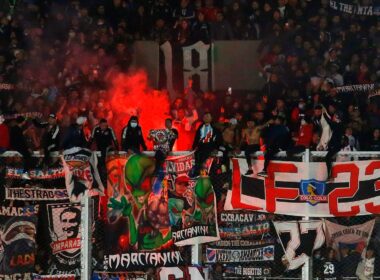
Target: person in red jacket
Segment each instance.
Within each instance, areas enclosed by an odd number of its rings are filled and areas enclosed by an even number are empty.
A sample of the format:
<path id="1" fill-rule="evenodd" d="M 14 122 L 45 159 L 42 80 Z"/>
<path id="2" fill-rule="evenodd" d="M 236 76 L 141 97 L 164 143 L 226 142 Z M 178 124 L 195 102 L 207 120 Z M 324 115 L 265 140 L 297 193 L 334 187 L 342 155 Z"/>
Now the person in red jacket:
<path id="1" fill-rule="evenodd" d="M 0 153 L 2 153 L 9 149 L 9 131 L 8 127 L 4 122 L 5 120 L 3 115 L 0 115 Z"/>
<path id="2" fill-rule="evenodd" d="M 300 126 L 298 134 L 296 137 L 292 137 L 295 142 L 295 143 L 293 147 L 287 151 L 287 156 L 290 157 L 294 155 L 305 151 L 305 149 L 310 148 L 311 142 L 312 144 L 313 132 L 313 125 L 309 117 L 307 116 L 302 116 L 300 124 Z"/>

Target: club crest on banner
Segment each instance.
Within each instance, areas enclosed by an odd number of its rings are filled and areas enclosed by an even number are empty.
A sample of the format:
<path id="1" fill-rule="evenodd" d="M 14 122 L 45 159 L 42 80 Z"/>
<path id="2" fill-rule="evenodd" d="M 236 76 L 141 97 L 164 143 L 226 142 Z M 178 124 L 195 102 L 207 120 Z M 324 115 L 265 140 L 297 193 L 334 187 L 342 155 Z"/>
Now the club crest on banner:
<path id="1" fill-rule="evenodd" d="M 300 185 L 300 200 L 302 201 L 306 201 L 311 205 L 315 205 L 322 201 L 327 201 L 326 190 L 326 183 L 321 181 L 318 181 L 314 179 L 310 180 L 301 180 Z"/>
<path id="2" fill-rule="evenodd" d="M 274 258 L 274 247 L 272 246 L 268 246 L 264 248 L 263 252 L 263 256 L 264 260 L 273 260 Z"/>
<path id="3" fill-rule="evenodd" d="M 211 263 L 215 263 L 216 261 L 216 251 L 215 249 L 211 249 L 207 248 L 207 260 Z"/>

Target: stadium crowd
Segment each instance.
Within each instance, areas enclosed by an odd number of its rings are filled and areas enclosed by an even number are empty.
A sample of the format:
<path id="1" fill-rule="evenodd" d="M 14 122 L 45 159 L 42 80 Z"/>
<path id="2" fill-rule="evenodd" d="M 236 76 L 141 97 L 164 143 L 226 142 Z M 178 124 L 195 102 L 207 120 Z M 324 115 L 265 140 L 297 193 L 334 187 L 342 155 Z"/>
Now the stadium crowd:
<path id="1" fill-rule="evenodd" d="M 140 2 L 116 0 L 112 1 L 19 1 L 12 11 L 11 1 L 2 1 L 0 35 L 0 78 L 1 86 L 0 109 L 5 119 L 0 132 L 11 137 L 1 137 L 0 150 L 19 149 L 25 154 L 30 150 L 59 150 L 74 145 L 72 126 L 79 117 L 86 117 L 87 135 L 102 119 L 111 124 L 118 119 L 113 113 L 107 92 L 109 75 L 116 72 L 127 72 L 131 62 L 130 44 L 135 40 L 155 40 L 162 43 L 168 40 L 175 46 L 183 46 L 196 41 L 262 39 L 258 66 L 266 82 L 261 91 L 246 93 L 242 96 L 211 92 L 195 92 L 189 80 L 189 86 L 172 101 L 171 116 L 181 135 L 193 138 L 205 112 L 210 112 L 217 132 L 221 134 L 218 144 L 226 156 L 228 152 L 244 150 L 247 155 L 266 146 L 266 164 L 280 150 L 287 150 L 291 155 L 306 148 L 329 151 L 326 161 L 328 166 L 338 150 L 363 150 L 380 151 L 380 103 L 377 95 L 368 99 L 367 94 L 337 93 L 336 88 L 343 85 L 377 83 L 380 76 L 380 23 L 377 17 L 349 15 L 329 9 L 329 1 L 284 0 L 274 1 L 196 1 L 182 0 L 178 2 L 162 0 Z M 45 121 L 51 116 L 48 124 L 18 116 L 29 112 L 38 112 Z M 181 149 L 191 149 L 190 145 L 177 147 Z M 26 144 L 19 143 L 24 136 Z M 372 3 L 364 0 L 361 5 Z M 58 121 L 59 131 L 54 130 Z"/>
<path id="2" fill-rule="evenodd" d="M 307 148 L 328 151 L 326 161 L 329 168 L 334 155 L 341 150 L 357 150 L 380 151 L 380 98 L 357 93 L 338 93 L 336 87 L 345 85 L 378 83 L 380 78 L 380 21 L 378 17 L 350 15 L 329 9 L 329 0 L 312 1 L 306 0 L 251 1 L 245 0 L 169 0 L 57 1 L 19 0 L 13 8 L 13 1 L 0 1 L 0 152 L 14 149 L 25 156 L 25 170 L 30 168 L 28 159 L 32 150 L 40 150 L 45 154 L 77 146 L 87 146 L 104 151 L 111 145 L 116 149 L 138 151 L 147 149 L 145 143 L 148 135 L 142 135 L 137 117 L 132 117 L 120 136 L 115 134 L 111 128 L 117 117 L 113 113 L 107 90 L 109 86 L 109 76 L 116 72 L 127 72 L 132 62 L 131 45 L 134 40 L 154 40 L 160 44 L 169 41 L 178 48 L 201 40 L 206 43 L 215 40 L 261 40 L 259 68 L 266 85 L 259 91 L 237 94 L 193 91 L 191 80 L 188 87 L 173 100 L 165 127 L 173 132 L 195 140 L 193 146 L 176 146 L 180 150 L 197 148 L 199 166 L 211 151 L 219 150 L 223 152 L 224 167 L 228 170 L 228 153 L 246 151 L 248 166 L 252 164 L 249 154 L 265 149 L 264 177 L 267 164 L 279 150 L 286 150 L 289 157 Z M 372 1 L 362 0 L 361 5 L 370 5 Z M 161 162 L 166 150 L 156 158 Z M 40 113 L 25 118 L 31 111 Z M 43 164 L 49 164 L 48 156 Z M 174 147 L 170 142 L 169 150 Z"/>

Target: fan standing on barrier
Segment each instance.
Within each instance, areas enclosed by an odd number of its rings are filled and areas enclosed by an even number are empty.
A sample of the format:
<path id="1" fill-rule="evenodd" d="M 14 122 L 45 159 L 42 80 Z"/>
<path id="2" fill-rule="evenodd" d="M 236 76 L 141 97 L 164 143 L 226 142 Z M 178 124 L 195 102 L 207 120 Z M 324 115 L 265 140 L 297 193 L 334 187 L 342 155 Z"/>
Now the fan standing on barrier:
<path id="1" fill-rule="evenodd" d="M 85 135 L 84 126 L 87 121 L 87 117 L 81 116 L 76 119 L 76 123 L 71 125 L 66 133 L 63 141 L 62 148 L 65 150 L 70 149 L 76 147 L 87 148 L 88 146 L 88 142 Z"/>
<path id="2" fill-rule="evenodd" d="M 123 128 L 122 132 L 121 141 L 121 149 L 126 152 L 131 151 L 135 153 L 141 153 L 141 147 L 143 151 L 147 150 L 147 147 L 145 143 L 141 127 L 139 124 L 137 116 L 132 116 L 129 121 L 127 125 Z"/>
<path id="3" fill-rule="evenodd" d="M 23 126 L 25 125 L 26 121 L 25 117 L 19 116 L 13 122 L 10 129 L 10 143 L 11 149 L 20 153 L 23 157 L 23 173 L 22 178 L 27 180 L 31 178 L 30 177 L 28 173 L 32 166 L 31 157 L 32 152 L 28 147 L 26 138 L 24 134 Z"/>
<path id="4" fill-rule="evenodd" d="M 326 165 L 327 169 L 327 181 L 331 180 L 331 178 L 332 160 L 341 149 L 342 147 L 342 142 L 344 134 L 344 130 L 342 122 L 341 124 L 342 118 L 342 113 L 340 112 L 335 112 L 335 114 L 331 117 L 327 113 L 325 107 L 323 110 L 323 115 L 325 119 L 330 127 L 332 132 L 332 134 L 327 146 L 327 154 L 325 158 Z"/>
<path id="5" fill-rule="evenodd" d="M 148 141 L 149 140 L 153 141 L 154 146 L 153 147 L 155 154 L 156 165 L 154 174 L 157 174 L 160 170 L 169 152 L 172 151 L 175 142 L 178 137 L 178 131 L 172 127 L 172 119 L 169 118 L 165 120 L 165 129 L 158 129 L 150 130 L 148 137 Z"/>
<path id="6" fill-rule="evenodd" d="M 108 148 L 112 148 L 112 147 L 117 150 L 118 150 L 118 142 L 115 134 L 113 129 L 109 126 L 106 119 L 101 119 L 98 125 L 94 127 L 91 136 L 89 143 L 90 145 L 95 142 L 97 150 L 101 152 L 101 156 L 100 161 L 101 164 L 105 164 L 105 160 L 107 151 Z"/>
<path id="7" fill-rule="evenodd" d="M 252 165 L 252 160 L 251 155 L 255 153 L 256 152 L 260 151 L 260 140 L 261 132 L 267 124 L 261 125 L 256 125 L 254 119 L 249 119 L 246 124 L 247 126 L 246 128 L 242 130 L 242 139 L 241 148 L 244 152 L 248 167 L 248 170 L 245 175 L 249 175 L 253 174 Z"/>
<path id="8" fill-rule="evenodd" d="M 195 150 L 195 165 L 193 171 L 191 175 L 194 176 L 198 176 L 203 165 L 213 152 L 217 152 L 222 140 L 219 130 L 212 125 L 212 117 L 210 112 L 206 112 L 203 117 L 203 122 L 197 130 L 195 136 L 192 148 Z"/>
<path id="9" fill-rule="evenodd" d="M 37 127 L 45 128 L 45 131 L 42 137 L 42 147 L 41 151 L 43 152 L 44 156 L 43 162 L 42 163 L 44 167 L 48 167 L 52 162 L 52 159 L 50 155 L 51 152 L 59 151 L 60 145 L 59 140 L 60 142 L 60 129 L 57 123 L 57 118 L 55 114 L 50 114 L 47 122 L 38 122 L 37 120 L 33 120 L 34 125 Z"/>
<path id="10" fill-rule="evenodd" d="M 264 142 L 266 146 L 266 151 L 264 154 L 264 167 L 262 171 L 257 174 L 258 176 L 267 177 L 267 169 L 271 160 L 272 160 L 276 154 L 282 150 L 287 150 L 289 147 L 291 141 L 288 127 L 284 123 L 285 121 L 283 117 L 277 116 L 272 122 L 264 131 Z"/>

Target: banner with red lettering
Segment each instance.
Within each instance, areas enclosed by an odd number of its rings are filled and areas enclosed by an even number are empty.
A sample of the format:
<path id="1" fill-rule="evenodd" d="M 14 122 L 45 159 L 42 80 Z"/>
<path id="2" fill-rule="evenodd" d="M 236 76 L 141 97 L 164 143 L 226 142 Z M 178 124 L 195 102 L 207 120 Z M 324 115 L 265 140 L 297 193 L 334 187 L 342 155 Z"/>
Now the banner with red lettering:
<path id="1" fill-rule="evenodd" d="M 224 276 L 229 277 L 240 277 L 242 278 L 250 276 L 271 276 L 272 267 L 275 267 L 275 261 L 266 260 L 265 262 L 254 262 L 248 263 L 244 261 L 244 256 L 238 254 L 242 252 L 250 254 L 262 252 L 256 248 L 261 247 L 270 246 L 265 250 L 266 254 L 270 253 L 271 247 L 277 243 L 277 237 L 271 226 L 270 214 L 244 210 L 236 210 L 234 211 L 218 211 L 218 226 L 221 240 L 206 244 L 206 257 L 208 260 L 222 262 L 226 261 L 227 263 L 223 265 L 222 271 Z M 237 259 L 235 262 L 229 262 L 233 253 Z M 216 259 L 218 253 L 223 253 L 223 258 Z"/>
<path id="2" fill-rule="evenodd" d="M 268 168 L 268 177 L 259 177 L 255 175 L 243 175 L 247 170 L 247 165 L 244 159 L 233 159 L 233 180 L 231 189 L 228 191 L 224 210 L 246 209 L 279 214 L 298 216 L 321 217 L 367 215 L 380 214 L 380 186 L 379 182 L 380 174 L 380 161 L 374 160 L 334 163 L 332 170 L 333 180 L 326 182 L 326 164 L 322 162 L 312 162 L 308 163 L 298 162 L 285 162 L 275 161 L 271 162 Z M 263 161 L 257 160 L 253 170 L 262 170 Z"/>
<path id="3" fill-rule="evenodd" d="M 208 268 L 197 266 L 187 266 L 185 267 L 163 267 L 158 269 L 157 274 L 157 278 L 155 279 L 162 280 L 205 280 L 210 279 L 209 276 L 209 272 Z"/>
<path id="4" fill-rule="evenodd" d="M 0 206 L 0 279 L 32 279 L 32 274 L 35 270 L 36 249 L 36 239 L 38 206 L 18 207 L 4 206 Z"/>
<path id="5" fill-rule="evenodd" d="M 99 175 L 97 167 L 97 157 L 95 153 L 87 149 L 77 148 L 73 148 L 65 151 L 64 150 L 63 163 L 65 174 L 66 186 L 69 197 L 71 202 L 75 203 L 80 202 L 83 195 L 88 195 L 92 196 L 99 195 L 104 195 L 104 187 Z"/>

